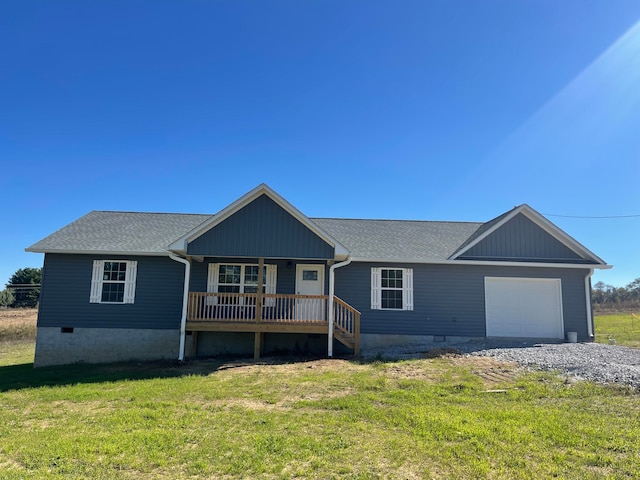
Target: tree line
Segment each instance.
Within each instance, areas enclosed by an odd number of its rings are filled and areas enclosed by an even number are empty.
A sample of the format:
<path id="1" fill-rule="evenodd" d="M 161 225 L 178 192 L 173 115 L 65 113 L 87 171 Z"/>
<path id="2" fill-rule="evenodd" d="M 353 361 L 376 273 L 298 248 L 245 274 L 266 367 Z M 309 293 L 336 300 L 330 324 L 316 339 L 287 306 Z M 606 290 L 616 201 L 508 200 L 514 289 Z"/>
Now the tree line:
<path id="1" fill-rule="evenodd" d="M 595 306 L 603 307 L 620 308 L 624 307 L 635 308 L 640 307 L 640 277 L 623 287 L 616 287 L 600 281 L 594 284 L 592 288 L 592 301 Z"/>
<path id="2" fill-rule="evenodd" d="M 24 268 L 16 271 L 10 278 L 4 290 L 0 291 L 0 307 L 11 308 L 33 308 L 37 307 L 40 293 L 40 286 L 42 279 L 42 268 Z"/>

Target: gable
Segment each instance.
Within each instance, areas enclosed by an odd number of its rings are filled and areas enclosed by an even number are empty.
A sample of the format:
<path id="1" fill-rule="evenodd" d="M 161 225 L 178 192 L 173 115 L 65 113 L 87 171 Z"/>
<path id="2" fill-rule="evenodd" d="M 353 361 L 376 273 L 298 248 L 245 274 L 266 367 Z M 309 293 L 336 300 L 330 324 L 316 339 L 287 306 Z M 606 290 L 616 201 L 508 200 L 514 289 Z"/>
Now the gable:
<path id="1" fill-rule="evenodd" d="M 458 259 L 479 260 L 515 260 L 578 263 L 591 263 L 590 259 L 582 257 L 557 239 L 520 212 L 512 218 L 481 241 L 460 255 Z"/>
<path id="2" fill-rule="evenodd" d="M 188 243 L 187 254 L 198 256 L 217 256 L 287 258 L 334 259 L 334 248 L 317 235 L 267 195 L 262 194 L 204 233 Z"/>

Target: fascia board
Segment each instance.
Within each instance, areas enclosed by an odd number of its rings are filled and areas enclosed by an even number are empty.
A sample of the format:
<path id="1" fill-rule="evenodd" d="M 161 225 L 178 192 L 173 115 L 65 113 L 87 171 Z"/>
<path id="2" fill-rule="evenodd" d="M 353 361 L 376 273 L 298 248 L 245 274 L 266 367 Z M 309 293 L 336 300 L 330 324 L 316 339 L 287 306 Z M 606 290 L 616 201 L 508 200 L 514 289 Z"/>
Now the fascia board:
<path id="1" fill-rule="evenodd" d="M 38 249 L 26 248 L 24 252 L 35 253 L 73 254 L 94 255 L 110 255 L 133 256 L 169 256 L 168 252 L 126 251 L 95 250 L 80 250 L 58 249 Z"/>
<path id="2" fill-rule="evenodd" d="M 295 207 L 267 185 L 263 183 L 230 204 L 209 220 L 198 226 L 185 235 L 169 245 L 169 250 L 184 252 L 187 248 L 187 244 L 207 232 L 263 194 L 265 194 L 286 211 L 299 221 L 306 227 L 328 244 L 334 247 L 336 256 L 348 255 L 349 250 L 334 238 L 323 230 Z"/>
<path id="3" fill-rule="evenodd" d="M 388 259 L 357 257 L 352 257 L 352 262 L 369 263 L 374 263 L 421 264 L 446 265 L 465 265 L 488 266 L 528 267 L 557 268 L 590 269 L 611 269 L 614 265 L 600 264 L 585 264 L 563 263 L 531 262 L 499 261 L 449 260 L 434 260 L 426 261 L 422 259 L 405 259 L 401 258 L 393 259 Z"/>
<path id="4" fill-rule="evenodd" d="M 513 210 L 501 220 L 498 222 L 461 250 L 453 254 L 448 260 L 454 260 L 456 259 L 465 252 L 469 250 L 486 238 L 495 231 L 510 220 L 521 211 L 522 207 L 521 205 Z"/>
<path id="5" fill-rule="evenodd" d="M 528 218 L 549 234 L 580 256 L 589 257 L 593 260 L 601 264 L 606 264 L 606 262 L 558 227 L 532 208 L 525 204 L 523 207 L 522 213 Z"/>
<path id="6" fill-rule="evenodd" d="M 523 204 L 513 210 L 510 214 L 506 216 L 464 248 L 448 258 L 451 260 L 455 260 L 464 253 L 479 243 L 515 217 L 517 214 L 521 213 L 546 232 L 575 253 L 582 257 L 588 257 L 602 265 L 606 265 L 606 262 L 585 247 L 563 231 L 532 208 L 526 204 Z"/>

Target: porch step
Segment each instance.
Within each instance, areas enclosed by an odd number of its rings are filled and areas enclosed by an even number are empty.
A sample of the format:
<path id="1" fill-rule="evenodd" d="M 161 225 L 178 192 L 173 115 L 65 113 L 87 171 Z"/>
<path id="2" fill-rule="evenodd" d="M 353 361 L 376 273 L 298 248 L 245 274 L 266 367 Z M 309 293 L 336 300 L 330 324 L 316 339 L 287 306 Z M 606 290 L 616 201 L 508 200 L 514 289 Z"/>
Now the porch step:
<path id="1" fill-rule="evenodd" d="M 348 334 L 339 330 L 334 330 L 334 338 L 351 350 L 354 350 L 354 355 L 359 356 L 359 345 L 356 345 L 356 341 L 354 335 Z"/>

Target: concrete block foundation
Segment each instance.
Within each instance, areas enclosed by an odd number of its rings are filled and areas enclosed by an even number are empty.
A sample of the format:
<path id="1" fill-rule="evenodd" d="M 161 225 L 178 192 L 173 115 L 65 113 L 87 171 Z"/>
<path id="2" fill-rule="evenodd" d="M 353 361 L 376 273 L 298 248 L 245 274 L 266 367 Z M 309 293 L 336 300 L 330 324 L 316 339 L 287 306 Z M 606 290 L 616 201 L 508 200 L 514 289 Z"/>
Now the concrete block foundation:
<path id="1" fill-rule="evenodd" d="M 83 328 L 38 327 L 37 334 L 34 367 L 69 364 L 81 362 L 90 363 L 103 363 L 123 361 L 138 360 L 178 359 L 179 347 L 179 330 Z"/>
<path id="2" fill-rule="evenodd" d="M 402 335 L 380 334 L 361 334 L 361 350 L 368 350 L 393 346 L 416 345 L 429 344 L 434 343 L 434 347 L 439 346 L 444 342 L 449 343 L 453 343 L 464 342 L 479 338 L 477 337 L 421 335 Z"/>

